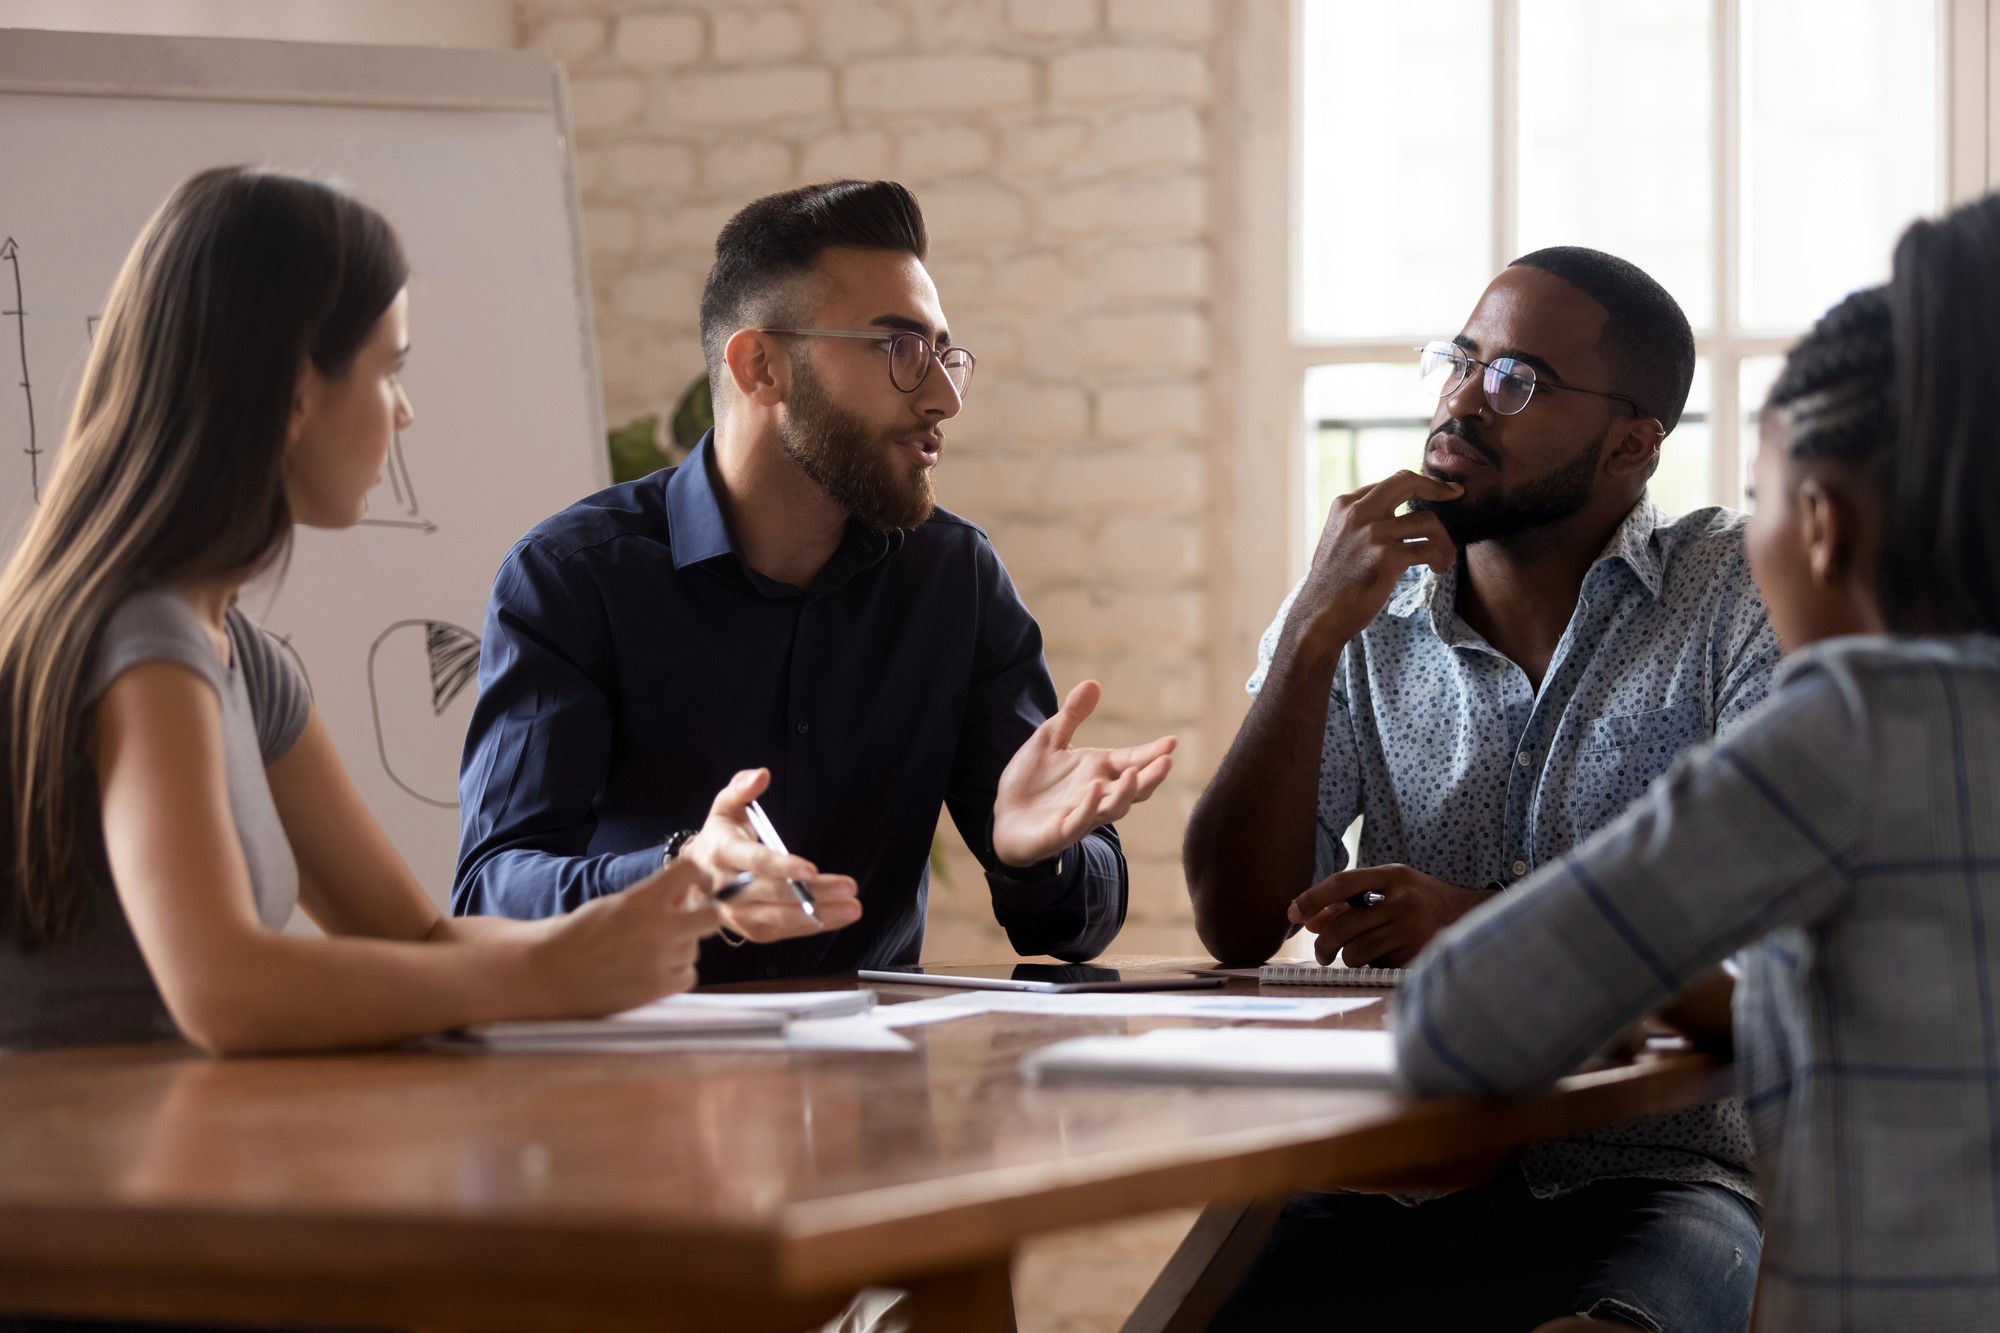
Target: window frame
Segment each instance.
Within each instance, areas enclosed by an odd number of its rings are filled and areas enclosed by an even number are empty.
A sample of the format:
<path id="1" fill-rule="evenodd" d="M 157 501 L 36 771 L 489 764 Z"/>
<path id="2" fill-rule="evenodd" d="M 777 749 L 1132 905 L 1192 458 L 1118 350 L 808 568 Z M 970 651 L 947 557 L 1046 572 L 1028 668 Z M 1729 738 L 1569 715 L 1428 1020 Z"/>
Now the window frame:
<path id="1" fill-rule="evenodd" d="M 1301 332 L 1295 276 L 1301 271 L 1302 104 L 1300 70 L 1302 0 L 1243 7 L 1233 71 L 1242 148 L 1224 182 L 1236 204 L 1222 220 L 1220 239 L 1233 255 L 1233 360 L 1223 373 L 1235 394 L 1234 512 L 1227 523 L 1234 552 L 1230 607 L 1221 619 L 1225 668 L 1216 688 L 1224 717 L 1241 712 L 1240 681 L 1233 679 L 1283 594 L 1305 571 L 1308 531 L 1306 457 L 1308 424 L 1302 409 L 1306 373 L 1315 366 L 1403 360 L 1438 329 L 1367 340 L 1309 338 Z M 1714 116 L 1715 326 L 1697 336 L 1697 352 L 1710 366 L 1710 492 L 1741 504 L 1745 454 L 1741 435 L 1740 366 L 1746 358 L 1784 353 L 1798 334 L 1744 330 L 1735 323 L 1740 238 L 1741 0 L 1711 0 Z M 2000 0 L 1939 0 L 1940 207 L 1975 197 L 2000 183 L 2000 114 L 1993 73 L 2000 63 Z M 1515 255 L 1520 0 L 1488 0 L 1494 9 L 1494 230 L 1490 268 L 1496 272 Z"/>

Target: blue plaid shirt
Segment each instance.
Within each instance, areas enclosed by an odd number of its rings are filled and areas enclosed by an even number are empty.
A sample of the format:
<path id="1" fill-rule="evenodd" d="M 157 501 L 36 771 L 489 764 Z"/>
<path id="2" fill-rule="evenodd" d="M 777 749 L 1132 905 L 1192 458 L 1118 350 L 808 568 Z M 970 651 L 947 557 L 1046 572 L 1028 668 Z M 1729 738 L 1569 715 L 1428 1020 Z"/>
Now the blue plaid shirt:
<path id="1" fill-rule="evenodd" d="M 1788 1329 L 1984 1331 L 2000 1327 L 2000 760 L 2000 639 L 1973 636 L 1951 639 L 1848 638 L 1817 645 L 1788 662 L 1770 704 L 1724 740 L 1687 756 L 1627 816 L 1493 906 L 1470 915 L 1432 944 L 1400 999 L 1397 1043 L 1406 1080 L 1419 1091 L 1496 1093 L 1536 1088 L 1569 1069 L 1619 1028 L 1740 948 L 1734 1019 L 1738 1080 L 1753 1121 L 1769 1221 L 1760 1280 L 1759 1326 Z"/>
<path id="2" fill-rule="evenodd" d="M 1347 646 L 1336 671 L 1323 746 L 1318 812 L 1317 876 L 1346 868 L 1342 832 L 1359 815 L 1361 864 L 1403 863 L 1443 881 L 1469 887 L 1519 881 L 1609 824 L 1685 749 L 1718 736 L 1765 699 L 1780 653 L 1744 558 L 1741 514 L 1708 508 L 1671 520 L 1643 499 L 1624 520 L 1584 579 L 1577 607 L 1536 692 L 1521 669 L 1486 643 L 1456 613 L 1457 567 L 1440 577 L 1422 566 L 1407 573 L 1376 620 Z M 1630 1177 L 1715 1182 L 1752 1195 L 1748 1128 L 1734 1100 L 1527 1149 L 1520 1160 L 1531 1188 L 1544 1198 L 1605 1178 Z M 1259 689 L 1290 600 L 1264 638 L 1251 691 Z"/>

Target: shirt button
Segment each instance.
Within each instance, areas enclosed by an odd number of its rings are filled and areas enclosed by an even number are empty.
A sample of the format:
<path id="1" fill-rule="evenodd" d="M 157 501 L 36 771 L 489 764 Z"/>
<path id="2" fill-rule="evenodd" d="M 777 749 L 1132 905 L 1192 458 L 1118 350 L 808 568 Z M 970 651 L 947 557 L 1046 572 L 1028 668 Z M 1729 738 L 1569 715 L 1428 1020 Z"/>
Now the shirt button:
<path id="1" fill-rule="evenodd" d="M 780 969 L 775 965 L 766 965 L 762 970 L 765 977 L 769 979 L 776 979 L 779 975 Z"/>
<path id="2" fill-rule="evenodd" d="M 803 736 L 808 734 L 810 729 L 810 723 L 805 720 L 800 720 L 796 725 L 796 731 L 798 735 Z"/>
<path id="3" fill-rule="evenodd" d="M 1512 864 L 1511 868 L 1512 872 L 1517 878 L 1527 874 L 1529 867 L 1525 860 L 1517 859 Z"/>
<path id="4" fill-rule="evenodd" d="M 1517 754 L 1517 761 L 1520 766 L 1529 766 L 1532 762 L 1532 757 L 1530 752 L 1524 750 Z"/>

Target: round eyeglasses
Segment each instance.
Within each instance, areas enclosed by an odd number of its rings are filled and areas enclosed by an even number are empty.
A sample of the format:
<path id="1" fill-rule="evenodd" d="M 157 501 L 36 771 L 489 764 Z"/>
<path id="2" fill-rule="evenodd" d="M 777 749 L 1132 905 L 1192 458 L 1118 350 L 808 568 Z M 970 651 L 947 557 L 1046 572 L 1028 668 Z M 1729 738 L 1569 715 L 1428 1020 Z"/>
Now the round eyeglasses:
<path id="1" fill-rule="evenodd" d="M 805 328 L 759 328 L 758 333 L 799 336 L 862 339 L 886 345 L 889 378 L 893 386 L 904 393 L 913 393 L 921 386 L 933 362 L 941 366 L 958 396 L 964 398 L 976 364 L 976 357 L 967 349 L 955 345 L 936 351 L 923 335 L 908 331 L 866 330 L 836 330 Z"/>
<path id="2" fill-rule="evenodd" d="M 1474 366 L 1483 367 L 1482 387 L 1488 404 L 1499 415 L 1514 415 L 1526 408 L 1538 387 L 1566 390 L 1610 398 L 1628 404 L 1635 416 L 1641 414 L 1638 404 L 1628 395 L 1539 380 L 1533 366 L 1512 357 L 1500 357 L 1488 362 L 1471 356 L 1464 348 L 1452 342 L 1432 341 L 1418 349 L 1420 381 L 1427 392 L 1443 400 L 1468 380 Z"/>

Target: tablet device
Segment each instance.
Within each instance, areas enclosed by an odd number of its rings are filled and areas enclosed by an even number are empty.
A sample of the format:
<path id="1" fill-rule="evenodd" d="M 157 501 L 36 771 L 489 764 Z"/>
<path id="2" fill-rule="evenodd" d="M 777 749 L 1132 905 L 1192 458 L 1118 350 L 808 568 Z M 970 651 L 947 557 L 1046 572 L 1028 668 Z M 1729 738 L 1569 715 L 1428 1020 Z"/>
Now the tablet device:
<path id="1" fill-rule="evenodd" d="M 1086 964 L 1017 964 L 938 967 L 916 966 L 860 970 L 857 975 L 864 981 L 935 985 L 960 988 L 1062 993 L 1210 989 L 1222 986 L 1225 978 L 1172 971 L 1128 971 Z"/>

